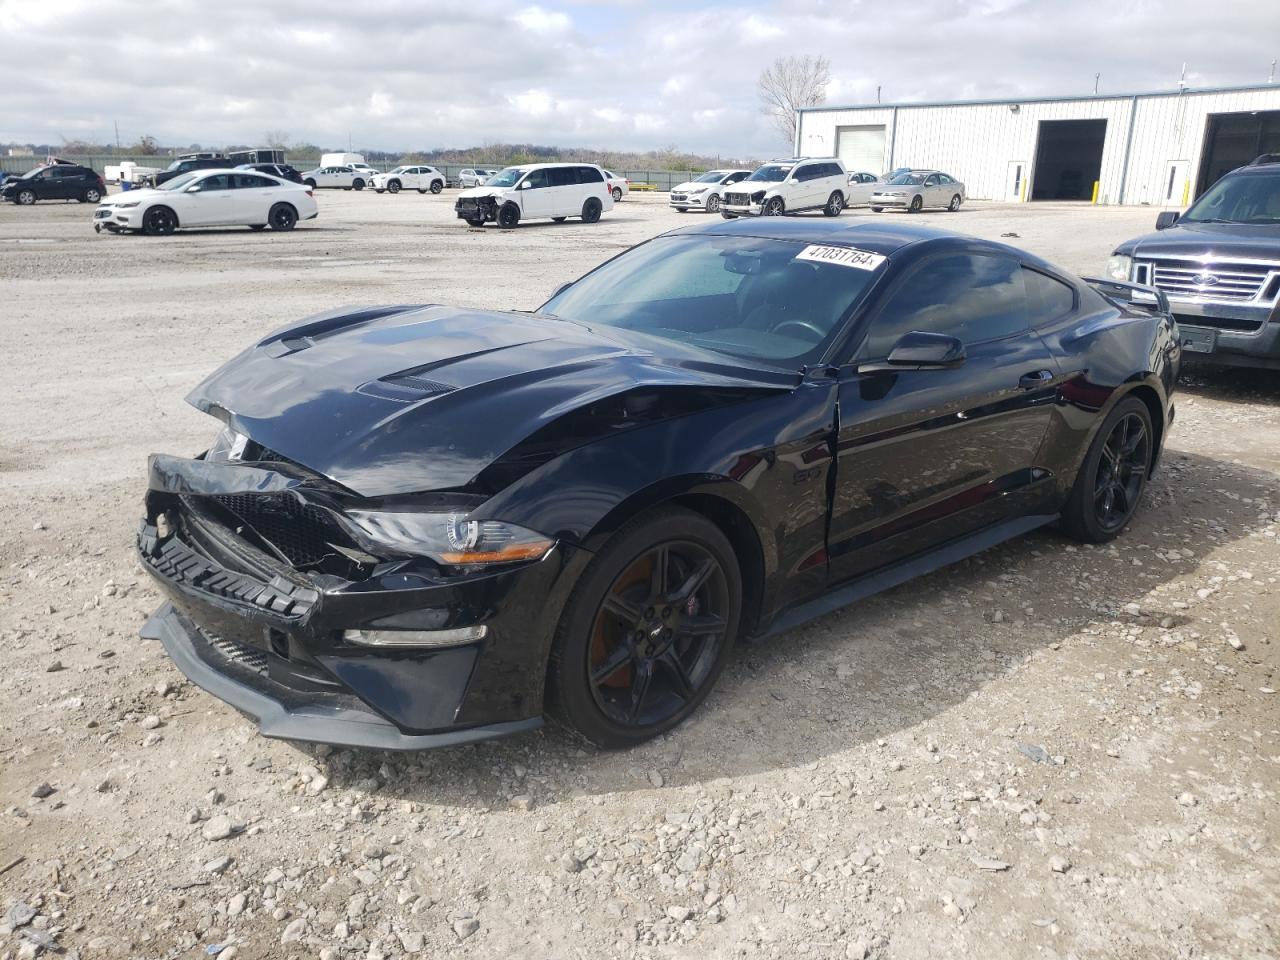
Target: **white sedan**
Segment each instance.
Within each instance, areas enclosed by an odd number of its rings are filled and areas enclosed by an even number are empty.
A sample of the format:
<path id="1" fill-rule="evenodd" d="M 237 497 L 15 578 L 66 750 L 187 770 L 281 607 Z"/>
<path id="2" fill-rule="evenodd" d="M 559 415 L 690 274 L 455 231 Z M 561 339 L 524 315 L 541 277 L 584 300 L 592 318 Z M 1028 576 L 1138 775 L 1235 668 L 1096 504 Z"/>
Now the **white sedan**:
<path id="1" fill-rule="evenodd" d="M 314 219 L 318 210 L 311 188 L 257 172 L 215 169 L 191 172 L 172 179 L 156 189 L 134 190 L 112 195 L 97 208 L 94 215 L 94 228 L 98 233 L 104 228 L 110 232 L 140 231 L 152 235 L 172 234 L 178 228 L 217 226 L 247 226 L 253 229 L 291 230 L 299 220 Z"/>
<path id="2" fill-rule="evenodd" d="M 420 194 L 429 191 L 436 195 L 445 187 L 445 175 L 433 167 L 423 165 L 419 166 L 399 166 L 389 172 L 375 174 L 369 184 L 377 193 L 388 192 L 397 193 L 402 189 L 417 189 Z"/>
<path id="3" fill-rule="evenodd" d="M 878 188 L 884 184 L 884 180 L 874 174 L 866 172 L 853 172 L 848 175 L 848 206 L 868 206 L 872 195 Z"/>
<path id="4" fill-rule="evenodd" d="M 605 170 L 604 172 L 610 192 L 615 202 L 621 202 L 622 198 L 628 194 L 630 181 L 624 177 L 620 177 L 612 172 Z"/>
<path id="5" fill-rule="evenodd" d="M 302 173 L 303 183 L 312 188 L 335 188 L 361 190 L 368 184 L 371 174 L 348 165 L 330 165 Z"/>

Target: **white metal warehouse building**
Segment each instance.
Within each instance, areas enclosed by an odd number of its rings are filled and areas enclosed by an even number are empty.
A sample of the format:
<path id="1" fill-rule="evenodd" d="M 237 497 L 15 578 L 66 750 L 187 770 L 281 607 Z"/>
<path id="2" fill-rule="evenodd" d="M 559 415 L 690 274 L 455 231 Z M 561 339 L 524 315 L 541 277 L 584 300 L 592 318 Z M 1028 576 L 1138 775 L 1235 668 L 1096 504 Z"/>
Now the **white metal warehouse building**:
<path id="1" fill-rule="evenodd" d="M 849 170 L 879 173 L 899 167 L 939 168 L 965 183 L 969 198 L 1010 201 L 1095 199 L 1100 203 L 1183 206 L 1226 172 L 1264 153 L 1280 153 L 1280 84 L 1132 94 L 819 107 L 800 112 L 795 148 L 799 156 L 839 156 Z"/>

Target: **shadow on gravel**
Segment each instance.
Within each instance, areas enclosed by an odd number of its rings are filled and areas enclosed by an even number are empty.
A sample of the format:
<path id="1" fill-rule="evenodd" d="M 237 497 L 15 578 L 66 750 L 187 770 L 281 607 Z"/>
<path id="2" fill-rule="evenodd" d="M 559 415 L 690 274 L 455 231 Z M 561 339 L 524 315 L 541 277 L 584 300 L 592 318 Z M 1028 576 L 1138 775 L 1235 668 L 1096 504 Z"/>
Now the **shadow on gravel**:
<path id="1" fill-rule="evenodd" d="M 1143 599 L 1153 588 L 1193 572 L 1204 557 L 1265 525 L 1280 496 L 1280 477 L 1236 464 L 1170 450 L 1132 527 L 1116 542 L 1096 548 L 1073 543 L 1048 527 L 772 639 L 740 647 L 708 701 L 690 721 L 660 739 L 630 751 L 608 753 L 580 744 L 572 734 L 552 722 L 539 734 L 430 753 L 402 754 L 341 750 L 321 760 L 335 784 L 369 792 L 372 796 L 471 808 L 504 806 L 513 794 L 529 794 L 541 806 L 572 795 L 604 795 L 745 776 L 796 767 L 795 792 L 808 793 L 802 767 L 830 755 L 908 729 L 959 704 L 1036 651 L 1050 647 L 1094 623 L 1134 619 L 1123 613 L 1124 604 L 1143 600 L 1143 622 L 1150 625 L 1167 616 L 1184 623 L 1188 614 Z M 1046 690 L 1044 702 L 1025 704 L 1027 723 L 1056 714 L 1053 690 Z M 525 780 L 512 775 L 517 766 L 529 771 Z M 1187 548 L 1195 558 L 1169 558 Z"/>
<path id="2" fill-rule="evenodd" d="M 1233 368 L 1193 362 L 1184 364 L 1178 387 L 1179 391 L 1199 397 L 1237 404 L 1280 406 L 1280 371 L 1245 368 Z"/>

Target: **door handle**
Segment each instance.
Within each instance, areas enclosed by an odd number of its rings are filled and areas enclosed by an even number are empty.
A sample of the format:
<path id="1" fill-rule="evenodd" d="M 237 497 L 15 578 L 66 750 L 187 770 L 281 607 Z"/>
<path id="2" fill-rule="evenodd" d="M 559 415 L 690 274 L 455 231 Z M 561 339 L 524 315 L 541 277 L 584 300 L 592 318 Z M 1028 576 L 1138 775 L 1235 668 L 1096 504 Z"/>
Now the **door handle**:
<path id="1" fill-rule="evenodd" d="M 1043 369 L 1022 375 L 1019 380 L 1019 387 L 1025 390 L 1030 390 L 1048 384 L 1053 378 L 1053 372 Z"/>

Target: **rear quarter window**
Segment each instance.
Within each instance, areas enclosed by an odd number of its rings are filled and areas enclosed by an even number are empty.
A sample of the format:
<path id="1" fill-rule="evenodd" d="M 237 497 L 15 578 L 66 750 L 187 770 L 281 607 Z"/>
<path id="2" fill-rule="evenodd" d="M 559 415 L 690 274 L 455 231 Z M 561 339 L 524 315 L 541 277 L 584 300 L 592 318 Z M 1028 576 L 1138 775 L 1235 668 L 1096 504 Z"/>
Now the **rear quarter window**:
<path id="1" fill-rule="evenodd" d="M 1076 304 L 1076 293 L 1074 289 L 1058 280 L 1036 270 L 1023 267 L 1023 275 L 1029 315 L 1033 327 L 1040 327 L 1060 319 L 1074 311 Z"/>

